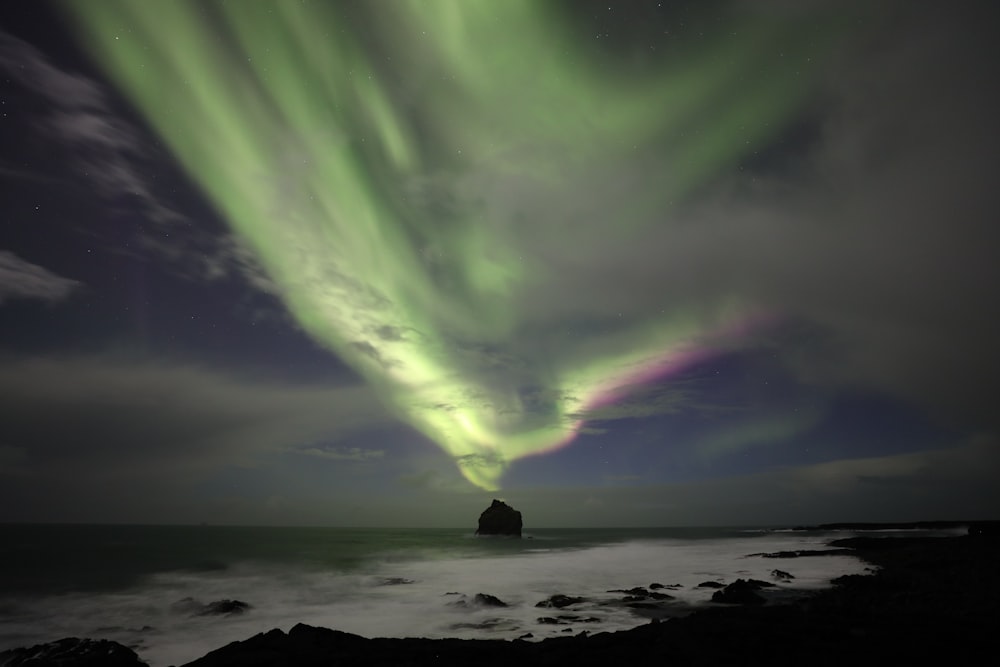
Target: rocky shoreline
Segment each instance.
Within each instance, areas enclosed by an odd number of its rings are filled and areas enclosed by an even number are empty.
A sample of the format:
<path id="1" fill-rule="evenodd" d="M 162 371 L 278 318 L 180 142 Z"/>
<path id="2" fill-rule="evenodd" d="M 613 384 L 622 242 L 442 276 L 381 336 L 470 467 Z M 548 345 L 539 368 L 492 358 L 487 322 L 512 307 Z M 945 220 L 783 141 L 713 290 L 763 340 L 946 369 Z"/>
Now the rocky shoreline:
<path id="1" fill-rule="evenodd" d="M 190 667 L 364 665 L 603 665 L 611 661 L 667 660 L 687 665 L 790 664 L 840 665 L 849 662 L 871 664 L 909 660 L 947 659 L 952 665 L 980 662 L 996 651 L 993 635 L 998 617 L 1000 542 L 992 531 L 970 531 L 970 535 L 950 537 L 855 537 L 831 541 L 829 552 L 754 554 L 750 557 L 796 558 L 848 551 L 872 565 L 872 573 L 835 578 L 832 588 L 785 603 L 775 603 L 756 594 L 769 583 L 739 580 L 718 591 L 720 605 L 662 621 L 653 613 L 651 622 L 627 631 L 591 633 L 585 630 L 566 636 L 536 641 L 366 638 L 338 631 L 298 624 L 286 633 L 277 629 L 222 647 L 190 663 Z M 130 649 L 108 641 L 65 639 L 58 642 L 0 653 L 0 667 L 93 666 L 144 665 Z M 635 604 L 655 603 L 652 587 L 644 592 L 620 591 L 637 598 Z M 559 600 L 554 600 L 545 614 L 558 620 Z M 779 580 L 790 573 L 777 568 L 771 573 Z"/>

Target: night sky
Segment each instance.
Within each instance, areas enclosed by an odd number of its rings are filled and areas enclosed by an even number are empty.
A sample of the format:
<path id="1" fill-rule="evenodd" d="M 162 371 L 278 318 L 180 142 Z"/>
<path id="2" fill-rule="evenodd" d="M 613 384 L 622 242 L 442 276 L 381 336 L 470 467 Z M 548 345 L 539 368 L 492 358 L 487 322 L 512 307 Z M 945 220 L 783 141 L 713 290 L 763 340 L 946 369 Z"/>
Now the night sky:
<path id="1" fill-rule="evenodd" d="M 79 0 L 0 3 L 0 521 L 471 526 L 492 497 L 503 498 L 525 513 L 526 525 L 720 525 L 994 518 L 1000 514 L 1000 252 L 1000 60 L 996 3 L 745 0 L 725 2 L 470 0 L 283 2 Z"/>

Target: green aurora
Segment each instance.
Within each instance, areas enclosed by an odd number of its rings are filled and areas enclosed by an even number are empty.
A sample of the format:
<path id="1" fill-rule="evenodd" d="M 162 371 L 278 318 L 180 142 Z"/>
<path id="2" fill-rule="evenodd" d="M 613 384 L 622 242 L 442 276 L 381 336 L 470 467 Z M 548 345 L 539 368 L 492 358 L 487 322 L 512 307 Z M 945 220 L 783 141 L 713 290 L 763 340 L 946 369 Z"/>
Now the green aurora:
<path id="1" fill-rule="evenodd" d="M 760 311 L 735 292 L 709 304 L 658 304 L 639 317 L 585 321 L 584 331 L 540 334 L 545 320 L 530 303 L 556 277 L 542 248 L 641 241 L 649 225 L 669 224 L 672 212 L 711 180 L 777 135 L 807 95 L 805 66 L 834 35 L 818 21 L 739 16 L 725 40 L 684 39 L 637 62 L 596 53 L 599 40 L 571 27 L 571 5 L 525 0 L 447 0 L 346 3 L 91 0 L 65 4 L 88 49 L 137 108 L 270 276 L 298 325 L 366 378 L 396 414 L 442 447 L 471 483 L 493 491 L 510 462 L 566 444 L 574 438 L 589 412 L 622 398 L 634 384 L 665 377 L 736 339 Z M 570 221 L 581 209 L 574 197 L 624 164 L 645 171 L 646 186 L 630 189 L 575 234 Z"/>

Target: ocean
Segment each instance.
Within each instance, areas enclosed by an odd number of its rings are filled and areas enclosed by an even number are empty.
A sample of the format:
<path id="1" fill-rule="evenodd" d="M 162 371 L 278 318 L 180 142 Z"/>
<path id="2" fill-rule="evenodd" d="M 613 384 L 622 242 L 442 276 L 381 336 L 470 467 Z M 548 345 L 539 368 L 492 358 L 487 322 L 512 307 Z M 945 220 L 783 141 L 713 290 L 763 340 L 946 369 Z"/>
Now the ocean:
<path id="1" fill-rule="evenodd" d="M 711 589 L 697 587 L 703 581 L 730 582 L 742 576 L 772 581 L 771 571 L 777 567 L 795 576 L 769 593 L 772 598 L 825 587 L 834 576 L 864 572 L 865 565 L 851 556 L 775 559 L 747 556 L 752 553 L 825 548 L 825 540 L 843 533 L 736 528 L 537 529 L 520 539 L 479 537 L 464 529 L 380 529 L 172 526 L 0 525 L 0 650 L 73 636 L 112 639 L 131 647 L 153 667 L 182 664 L 224 645 L 277 627 L 287 631 L 297 623 L 324 626 L 369 637 L 444 637 L 513 639 L 531 633 L 531 641 L 566 633 L 616 631 L 649 622 L 650 611 L 629 607 L 615 590 L 663 584 L 661 591 L 674 597 L 657 614 L 681 614 L 710 603 Z M 201 615 L 204 605 L 221 600 L 238 600 L 251 606 L 239 614 Z M 585 598 L 583 602 L 561 609 L 534 606 L 556 594 Z M 508 606 L 491 606 L 475 601 L 478 593 L 493 595 Z"/>

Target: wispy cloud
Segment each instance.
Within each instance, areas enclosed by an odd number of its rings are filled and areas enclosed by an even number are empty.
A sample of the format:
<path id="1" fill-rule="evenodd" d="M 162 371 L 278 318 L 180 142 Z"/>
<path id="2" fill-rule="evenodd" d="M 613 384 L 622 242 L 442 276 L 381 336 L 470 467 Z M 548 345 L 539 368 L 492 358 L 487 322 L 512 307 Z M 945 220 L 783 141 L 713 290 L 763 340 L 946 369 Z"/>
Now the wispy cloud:
<path id="1" fill-rule="evenodd" d="M 85 75 L 63 69 L 32 45 L 0 29 L 0 72 L 37 101 L 42 110 L 24 130 L 34 133 L 64 161 L 77 166 L 71 174 L 59 176 L 41 171 L 39 166 L 25 166 L 7 159 L 0 161 L 0 174 L 13 180 L 36 182 L 60 181 L 64 187 L 73 186 L 96 194 L 117 206 L 124 200 L 141 210 L 140 225 L 127 235 L 138 243 L 130 249 L 108 247 L 115 252 L 144 252 L 169 260 L 168 267 L 185 278 L 196 280 L 215 280 L 238 275 L 254 288 L 275 295 L 277 288 L 245 245 L 229 233 L 215 234 L 190 223 L 189 217 L 146 176 L 150 163 L 167 159 L 144 134 L 116 110 L 111 95 L 101 84 Z M 121 235 L 116 233 L 108 246 L 114 244 Z M 98 233 L 89 228 L 87 234 Z"/>
<path id="2" fill-rule="evenodd" d="M 304 447 L 298 447 L 288 450 L 294 453 L 341 461 L 361 461 L 382 459 L 385 455 L 385 451 L 378 449 L 368 449 L 357 447 L 343 447 L 323 445 L 312 445 Z"/>
<path id="3" fill-rule="evenodd" d="M 32 299 L 53 302 L 62 301 L 83 284 L 78 281 L 60 276 L 40 266 L 23 259 L 8 251 L 0 251 L 0 304 L 13 299 Z"/>
<path id="4" fill-rule="evenodd" d="M 94 357 L 6 359 L 0 368 L 0 420 L 4 424 L 3 445 L 23 453 L 19 465 L 48 478 L 85 474 L 93 478 L 162 477 L 234 466 L 254 466 L 298 442 L 329 442 L 328 458 L 356 459 L 378 455 L 339 446 L 337 440 L 367 427 L 391 421 L 366 387 L 296 384 L 241 377 L 193 365 Z"/>
<path id="5" fill-rule="evenodd" d="M 37 117 L 38 130 L 45 136 L 59 139 L 86 171 L 88 187 L 95 188 L 105 196 L 128 195 L 141 203 L 145 213 L 152 222 L 165 223 L 179 221 L 181 217 L 157 198 L 138 168 L 143 151 L 147 150 L 132 127 L 114 112 L 103 88 L 88 77 L 60 69 L 43 53 L 30 44 L 0 30 L 0 70 L 14 82 L 44 101 L 46 111 Z"/>

